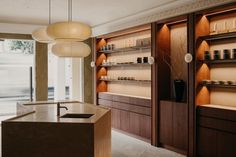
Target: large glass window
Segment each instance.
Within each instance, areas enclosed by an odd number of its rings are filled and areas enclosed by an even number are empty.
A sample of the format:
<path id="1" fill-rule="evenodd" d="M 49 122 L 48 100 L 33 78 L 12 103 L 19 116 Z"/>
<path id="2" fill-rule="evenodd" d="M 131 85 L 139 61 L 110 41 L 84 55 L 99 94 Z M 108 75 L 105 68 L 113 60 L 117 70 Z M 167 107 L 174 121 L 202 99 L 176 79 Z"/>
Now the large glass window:
<path id="1" fill-rule="evenodd" d="M 55 100 L 57 96 L 56 97 L 56 92 L 59 93 L 60 97 L 60 99 L 69 99 L 70 92 L 69 87 L 71 79 L 71 59 L 67 58 L 59 58 L 53 54 L 50 50 L 51 50 L 51 47 L 49 45 L 48 62 L 48 99 L 51 100 Z M 57 87 L 55 86 L 61 86 L 59 87 L 55 88 Z M 56 90 L 60 90 L 60 91 L 56 91 Z M 61 91 L 62 89 L 64 91 Z M 62 93 L 64 94 L 61 94 Z"/>
<path id="2" fill-rule="evenodd" d="M 34 65 L 34 41 L 30 40 L 16 40 L 4 39 L 0 39 L 0 115 L 6 115 L 11 114 L 14 110 L 16 102 L 23 101 L 27 101 L 31 100 L 33 92 L 32 74 L 33 74 L 32 70 Z"/>

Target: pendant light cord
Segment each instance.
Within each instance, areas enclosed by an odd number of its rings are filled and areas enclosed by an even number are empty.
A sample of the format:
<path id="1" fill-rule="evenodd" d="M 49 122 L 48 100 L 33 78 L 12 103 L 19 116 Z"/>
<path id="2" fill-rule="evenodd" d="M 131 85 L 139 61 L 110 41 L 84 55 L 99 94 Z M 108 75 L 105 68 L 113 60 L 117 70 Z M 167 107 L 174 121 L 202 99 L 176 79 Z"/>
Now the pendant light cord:
<path id="1" fill-rule="evenodd" d="M 72 20 L 72 0 L 68 0 L 68 22 L 71 22 Z"/>
<path id="2" fill-rule="evenodd" d="M 49 0 L 49 26 L 51 23 L 51 0 Z"/>

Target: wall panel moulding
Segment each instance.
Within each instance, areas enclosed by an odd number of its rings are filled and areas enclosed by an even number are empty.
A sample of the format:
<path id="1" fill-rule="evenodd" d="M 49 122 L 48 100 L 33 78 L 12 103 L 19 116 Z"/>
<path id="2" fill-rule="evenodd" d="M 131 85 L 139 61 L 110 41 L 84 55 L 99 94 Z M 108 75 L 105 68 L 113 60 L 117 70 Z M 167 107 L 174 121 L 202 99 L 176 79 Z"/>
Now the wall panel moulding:
<path id="1" fill-rule="evenodd" d="M 93 36 L 98 36 L 103 34 L 107 34 L 112 32 L 132 27 L 149 23 L 168 18 L 173 17 L 200 10 L 208 8 L 225 4 L 232 2 L 234 2 L 234 0 L 196 0 L 192 1 L 188 0 L 178 0 L 171 3 L 165 5 L 150 9 L 147 11 L 141 12 L 137 14 L 130 16 L 125 17 L 121 19 L 93 27 L 92 32 L 93 30 Z"/>

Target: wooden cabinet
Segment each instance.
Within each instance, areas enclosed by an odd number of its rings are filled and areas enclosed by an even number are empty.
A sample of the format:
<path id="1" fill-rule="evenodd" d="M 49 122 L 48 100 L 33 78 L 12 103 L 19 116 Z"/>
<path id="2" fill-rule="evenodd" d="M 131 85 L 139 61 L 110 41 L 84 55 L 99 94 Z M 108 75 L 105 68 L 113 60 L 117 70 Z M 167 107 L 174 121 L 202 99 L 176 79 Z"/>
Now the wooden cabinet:
<path id="1" fill-rule="evenodd" d="M 186 103 L 182 103 L 170 101 L 161 101 L 160 106 L 160 140 L 161 144 L 167 147 L 171 147 L 177 151 L 186 154 L 188 141 L 188 115 L 187 105 Z"/>
<path id="2" fill-rule="evenodd" d="M 95 79 L 94 77 L 95 84 L 94 89 L 94 93 L 96 104 L 105 107 L 110 108 L 112 112 L 112 127 L 140 137 L 150 141 L 151 137 L 151 67 L 150 60 L 152 60 L 151 55 L 151 24 L 140 26 L 97 37 L 94 40 L 94 51 L 93 58 L 95 62 L 94 73 Z"/>
<path id="3" fill-rule="evenodd" d="M 185 62 L 184 57 L 188 52 L 188 24 L 189 20 L 187 16 L 180 16 L 178 17 L 172 18 L 157 22 L 156 27 L 156 50 L 157 68 L 154 74 L 156 86 L 155 95 L 153 95 L 154 100 L 157 104 L 157 125 L 158 135 L 157 139 L 159 145 L 172 150 L 183 154 L 187 154 L 188 148 L 188 107 L 187 102 L 189 99 L 187 93 L 189 89 L 189 77 L 191 74 L 188 70 L 188 64 Z M 182 83 L 181 87 L 177 85 L 179 81 Z"/>
<path id="4" fill-rule="evenodd" d="M 230 5 L 206 10 L 195 14 L 195 25 L 196 23 L 194 39 L 195 38 L 196 66 L 195 70 L 195 104 L 197 109 L 196 136 L 196 155 L 200 157 L 231 157 L 236 156 L 236 107 L 235 103 L 236 89 L 235 81 L 236 75 L 236 59 L 233 55 L 235 47 L 236 31 L 233 24 L 235 21 L 236 7 L 235 3 Z"/>
<path id="5" fill-rule="evenodd" d="M 103 93 L 99 93 L 98 96 L 98 104 L 101 106 L 106 107 L 111 109 L 112 113 L 112 127 L 140 137 L 143 139 L 150 141 L 151 137 L 151 104 L 150 99 L 145 99 L 141 98 L 124 96 L 112 94 Z"/>
<path id="6" fill-rule="evenodd" d="M 220 108 L 214 108 L 207 106 L 199 106 L 197 111 L 197 156 L 202 157 L 214 157 L 212 156 L 219 157 L 235 157 L 236 153 L 236 112 L 232 110 L 228 110 Z"/>

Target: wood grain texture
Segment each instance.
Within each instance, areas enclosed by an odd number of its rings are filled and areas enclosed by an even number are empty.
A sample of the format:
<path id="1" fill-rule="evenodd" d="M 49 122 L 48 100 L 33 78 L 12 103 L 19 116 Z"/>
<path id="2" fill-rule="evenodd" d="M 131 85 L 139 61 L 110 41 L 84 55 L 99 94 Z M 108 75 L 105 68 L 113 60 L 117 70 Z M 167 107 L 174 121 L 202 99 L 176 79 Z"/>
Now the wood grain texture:
<path id="1" fill-rule="evenodd" d="M 188 146 L 188 137 L 186 136 L 188 133 L 188 123 L 187 125 L 188 119 L 188 107 L 186 103 L 182 103 L 170 101 L 161 101 L 160 104 L 160 141 L 163 146 L 169 146 L 166 148 L 185 154 L 187 154 Z"/>
<path id="2" fill-rule="evenodd" d="M 203 60 L 204 56 L 204 51 L 209 51 L 210 49 L 210 48 L 209 44 L 205 41 L 198 40 L 198 39 L 200 36 L 209 35 L 210 31 L 210 23 L 207 17 L 206 16 L 198 15 L 196 18 L 195 36 L 196 42 L 196 59 L 199 60 Z M 202 80 L 210 80 L 210 71 L 209 67 L 205 64 L 203 64 L 198 67 L 197 66 L 196 75 L 196 85 L 195 83 L 196 91 L 196 103 L 197 105 L 208 104 L 210 103 L 210 93 L 207 88 L 199 86 Z"/>
<path id="3" fill-rule="evenodd" d="M 121 129 L 121 110 L 112 108 L 111 111 L 112 109 L 112 127 L 114 128 Z"/>
<path id="4" fill-rule="evenodd" d="M 94 143 L 95 147 L 94 152 L 94 157 L 111 157 L 111 111 L 110 111 L 105 114 L 107 115 L 105 115 L 96 122 L 94 126 Z"/>
<path id="5" fill-rule="evenodd" d="M 48 45 L 44 43 L 42 43 L 36 42 L 35 53 L 35 101 L 47 101 L 48 99 Z"/>
<path id="6" fill-rule="evenodd" d="M 6 33 L 0 33 L 0 38 L 5 39 L 22 39 L 29 40 L 33 40 L 31 35 L 29 34 L 20 34 Z"/>
<path id="7" fill-rule="evenodd" d="M 195 70 L 196 66 L 195 63 L 196 57 L 193 57 L 194 58 L 192 62 L 188 64 L 188 90 L 187 88 L 188 94 L 187 98 L 188 106 L 188 150 L 187 155 L 190 157 L 194 157 L 196 153 L 196 114 L 195 97 L 196 93 L 195 86 Z M 196 52 L 195 45 L 196 47 L 195 42 L 195 14 L 193 13 L 188 15 L 188 26 L 187 24 L 188 30 L 188 52 L 194 56 L 196 55 L 195 50 Z"/>
<path id="8" fill-rule="evenodd" d="M 146 141 L 150 141 L 151 137 L 151 115 L 150 100 L 148 99 L 144 99 L 133 97 L 129 97 L 104 93 L 99 93 L 98 96 L 98 104 L 104 107 L 111 108 L 112 112 L 112 127 L 126 132 L 136 136 L 136 137 Z M 146 103 L 146 105 L 141 105 L 142 102 Z M 138 104 L 134 104 L 135 101 Z"/>
<path id="9" fill-rule="evenodd" d="M 195 37 L 196 39 L 201 36 L 208 35 L 209 35 L 210 31 L 210 24 L 208 18 L 205 16 L 200 15 L 196 17 L 196 28 L 195 26 L 196 32 Z"/>
<path id="10" fill-rule="evenodd" d="M 159 125 L 159 119 L 158 112 L 159 114 L 158 101 L 158 83 L 157 78 L 158 80 L 158 75 L 157 68 L 158 70 L 157 58 L 158 54 L 157 53 L 157 25 L 155 22 L 151 24 L 151 37 L 152 49 L 151 54 L 154 58 L 155 61 L 151 68 L 151 106 L 151 144 L 155 146 L 159 146 L 159 142 L 158 137 L 159 131 L 158 127 Z"/>
<path id="11" fill-rule="evenodd" d="M 160 132 L 160 136 L 159 138 L 161 143 L 164 144 L 169 145 L 173 145 L 173 107 L 172 102 L 165 101 L 161 101 L 160 104 L 160 127 L 159 125 Z"/>
<path id="12" fill-rule="evenodd" d="M 187 143 L 188 145 L 188 136 L 186 136 L 188 133 L 188 123 L 187 125 L 188 119 L 188 107 L 186 103 L 174 103 L 173 108 L 173 142 L 173 146 L 174 146 L 179 149 L 187 152 L 188 148 Z"/>
<path id="13" fill-rule="evenodd" d="M 197 109 L 197 153 L 198 156 L 210 157 L 213 156 L 223 157 L 225 156 L 230 157 L 234 157 L 236 153 L 235 144 L 236 146 L 236 114 L 235 110 L 230 110 L 222 108 L 217 108 L 201 106 L 198 106 Z"/>
<path id="14" fill-rule="evenodd" d="M 63 157 L 67 156 L 74 157 L 80 156 L 93 157 L 94 155 L 93 127 L 92 125 L 80 124 L 72 124 L 66 123 L 62 124 L 54 123 L 48 123 L 20 122 L 22 123 L 14 122 L 8 123 L 2 123 L 2 157 L 17 157 L 21 156 L 28 157 L 53 157 L 51 156 Z"/>
<path id="15" fill-rule="evenodd" d="M 157 68 L 158 74 L 158 80 L 157 78 L 158 84 L 158 99 L 161 100 L 170 99 L 170 96 L 171 92 L 170 92 L 171 72 L 169 67 L 167 63 L 171 64 L 170 63 L 170 31 L 167 25 L 161 25 L 163 24 L 157 26 L 157 45 L 158 49 L 157 50 L 158 58 L 157 63 L 158 61 L 158 70 Z M 163 58 L 165 58 L 166 62 L 164 62 Z M 164 74 L 166 75 L 161 75 Z"/>

